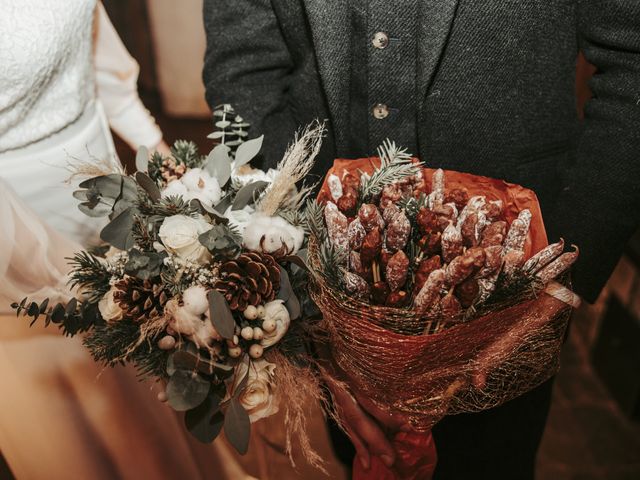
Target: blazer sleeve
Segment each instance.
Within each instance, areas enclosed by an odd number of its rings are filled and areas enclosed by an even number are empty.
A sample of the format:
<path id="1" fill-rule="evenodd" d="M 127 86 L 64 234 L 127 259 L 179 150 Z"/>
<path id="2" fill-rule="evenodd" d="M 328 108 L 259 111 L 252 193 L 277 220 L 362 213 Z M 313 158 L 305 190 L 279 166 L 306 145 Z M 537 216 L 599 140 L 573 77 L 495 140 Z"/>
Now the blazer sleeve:
<path id="1" fill-rule="evenodd" d="M 549 223 L 550 237 L 554 239 L 561 236 L 580 247 L 580 258 L 575 266 L 573 279 L 576 292 L 589 302 L 594 302 L 623 252 L 626 244 L 640 224 L 640 3 L 636 0 L 578 0 L 578 25 L 581 47 L 587 60 L 597 68 L 590 85 L 594 96 L 585 106 L 585 118 L 579 138 L 575 163 L 568 168 L 564 188 L 554 209 Z"/>
<path id="2" fill-rule="evenodd" d="M 281 159 L 288 143 L 292 138 L 297 127 L 287 105 L 287 92 L 293 63 L 270 0 L 204 0 L 203 10 L 207 42 L 203 75 L 206 91 L 206 98 L 211 108 L 224 103 L 231 104 L 237 113 L 253 125 L 250 132 L 252 136 L 265 135 L 262 153 L 264 167 L 272 167 Z"/>
<path id="3" fill-rule="evenodd" d="M 162 133 L 153 117 L 145 107 L 138 95 L 137 85 L 139 66 L 126 49 L 110 21 L 102 4 L 98 3 L 96 10 L 94 58 L 95 76 L 97 88 L 97 94 L 104 107 L 111 128 L 134 150 L 143 145 L 151 148 L 157 146 L 162 139 Z"/>

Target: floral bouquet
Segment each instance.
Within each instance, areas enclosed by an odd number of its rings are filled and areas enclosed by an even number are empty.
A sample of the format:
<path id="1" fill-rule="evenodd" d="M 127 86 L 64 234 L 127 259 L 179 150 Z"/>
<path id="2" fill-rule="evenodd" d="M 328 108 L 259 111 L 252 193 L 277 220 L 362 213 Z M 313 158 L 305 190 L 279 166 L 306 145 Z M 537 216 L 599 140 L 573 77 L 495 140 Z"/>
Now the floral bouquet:
<path id="1" fill-rule="evenodd" d="M 569 313 L 577 298 L 559 282 L 579 255 L 576 249 L 565 253 L 563 241 L 548 246 L 542 216 L 534 193 L 522 187 L 489 178 L 449 171 L 428 169 L 389 141 L 379 151 L 379 158 L 336 161 L 326 178 L 318 199 L 307 208 L 311 233 L 308 257 L 315 287 L 309 291 L 324 316 L 320 329 L 328 348 L 333 371 L 362 403 L 388 418 L 403 419 L 417 435 L 401 431 L 394 439 L 400 457 L 391 472 L 380 462 L 373 462 L 373 471 L 362 473 L 359 461 L 354 464 L 355 478 L 429 478 L 435 465 L 435 454 L 429 431 L 444 415 L 482 410 L 499 405 L 539 385 L 555 373 Z"/>
<path id="2" fill-rule="evenodd" d="M 50 305 L 48 300 L 38 303 L 25 299 L 13 305 L 17 313 L 58 325 L 66 335 L 84 334 L 84 343 L 97 361 L 109 366 L 132 362 L 141 375 L 163 380 L 167 387 L 158 396 L 177 411 L 184 411 L 186 428 L 202 442 L 212 442 L 223 428 L 228 440 L 242 454 L 248 449 L 250 423 L 278 411 L 278 398 L 286 394 L 287 431 L 297 433 L 310 462 L 319 463 L 304 434 L 305 394 L 317 395 L 318 383 L 305 361 L 303 330 L 296 322 L 309 307 L 299 292 L 306 290 L 306 268 L 300 255 L 307 242 L 306 219 L 300 209 L 312 186 L 295 187 L 311 169 L 325 130 L 319 123 L 306 128 L 289 148 L 277 168 L 266 172 L 249 167 L 249 163 L 260 151 L 263 137 L 247 140 L 247 125 L 227 104 L 214 112 L 216 131 L 209 136 L 218 143 L 208 156 L 200 156 L 194 143 L 178 141 L 169 157 L 138 151 L 135 176 L 110 171 L 83 181 L 74 195 L 80 202 L 79 208 L 89 216 L 110 218 L 99 236 L 108 246 L 78 253 L 71 260 L 70 284 L 78 294 L 68 302 Z"/>

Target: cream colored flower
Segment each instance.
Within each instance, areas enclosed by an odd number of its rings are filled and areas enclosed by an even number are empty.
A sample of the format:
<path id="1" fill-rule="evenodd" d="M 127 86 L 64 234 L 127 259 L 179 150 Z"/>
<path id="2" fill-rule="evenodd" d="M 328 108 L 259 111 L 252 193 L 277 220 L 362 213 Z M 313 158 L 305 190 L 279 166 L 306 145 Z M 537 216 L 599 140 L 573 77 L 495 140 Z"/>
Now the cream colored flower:
<path id="1" fill-rule="evenodd" d="M 209 224 L 201 215 L 195 218 L 183 215 L 177 215 L 165 218 L 159 230 L 159 236 L 166 249 L 184 260 L 200 263 L 206 263 L 211 257 L 207 249 L 198 240 L 199 235 L 211 229 L 213 225 Z"/>
<path id="2" fill-rule="evenodd" d="M 278 403 L 274 391 L 273 379 L 276 365 L 263 359 L 250 361 L 246 387 L 238 399 L 249 415 L 251 423 L 272 415 L 278 412 Z M 247 368 L 245 364 L 241 364 L 237 373 L 237 378 L 243 379 Z"/>
<path id="3" fill-rule="evenodd" d="M 243 234 L 246 226 L 250 223 L 254 210 L 249 204 L 242 209 L 236 210 L 232 210 L 232 207 L 230 207 L 225 211 L 224 216 L 229 219 L 229 225 L 236 227 L 240 234 Z"/>
<path id="4" fill-rule="evenodd" d="M 276 328 L 271 332 L 265 332 L 264 337 L 260 342 L 263 347 L 267 348 L 279 342 L 286 333 L 289 327 L 291 321 L 289 313 L 283 301 L 284 300 L 275 300 L 265 305 L 265 312 L 264 321 L 271 320 L 275 322 Z"/>
<path id="5" fill-rule="evenodd" d="M 276 251 L 284 245 L 287 249 L 293 253 L 297 252 L 302 246 L 304 239 L 304 230 L 292 225 L 281 217 L 277 216 L 271 217 L 258 213 L 252 216 L 243 233 L 243 241 L 245 246 L 250 250 L 263 251 L 266 253 L 271 253 Z"/>
<path id="6" fill-rule="evenodd" d="M 188 170 L 180 179 L 169 182 L 162 192 L 162 197 L 165 198 L 172 196 L 182 197 L 184 200 L 189 201 L 193 199 L 197 199 L 205 205 L 212 207 L 220 201 L 222 195 L 222 191 L 217 179 L 213 177 L 207 172 L 199 168 L 194 168 Z"/>
<path id="7" fill-rule="evenodd" d="M 115 300 L 114 295 L 116 290 L 113 286 L 101 299 L 98 304 L 98 308 L 100 313 L 102 317 L 105 321 L 110 322 L 122 320 L 123 316 L 123 310 Z"/>

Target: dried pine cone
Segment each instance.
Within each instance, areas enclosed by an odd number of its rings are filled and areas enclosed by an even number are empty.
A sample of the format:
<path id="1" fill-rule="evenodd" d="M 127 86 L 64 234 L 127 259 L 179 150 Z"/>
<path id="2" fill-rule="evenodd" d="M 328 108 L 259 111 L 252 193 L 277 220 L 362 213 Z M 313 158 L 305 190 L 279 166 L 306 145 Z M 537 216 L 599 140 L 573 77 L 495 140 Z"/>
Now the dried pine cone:
<path id="1" fill-rule="evenodd" d="M 213 286 L 224 295 L 232 310 L 244 311 L 250 305 L 257 306 L 273 300 L 280 288 L 280 271 L 274 258 L 269 254 L 254 252 L 242 253 L 237 259 L 225 262 L 220 268 L 221 279 Z"/>
<path id="2" fill-rule="evenodd" d="M 115 287 L 114 299 L 130 319 L 140 322 L 155 318 L 163 314 L 164 307 L 168 300 L 168 297 L 164 290 L 164 286 L 158 283 L 154 283 L 149 280 L 142 280 L 135 277 L 128 276 L 116 282 Z"/>

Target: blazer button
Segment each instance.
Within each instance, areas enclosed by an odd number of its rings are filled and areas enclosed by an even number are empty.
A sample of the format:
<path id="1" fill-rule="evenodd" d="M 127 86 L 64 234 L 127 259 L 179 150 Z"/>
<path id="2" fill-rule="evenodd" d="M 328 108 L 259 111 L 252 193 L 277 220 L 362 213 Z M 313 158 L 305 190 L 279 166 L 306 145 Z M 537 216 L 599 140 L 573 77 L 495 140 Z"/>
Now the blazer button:
<path id="1" fill-rule="evenodd" d="M 389 43 L 389 38 L 387 34 L 383 32 L 377 32 L 374 36 L 372 40 L 372 43 L 374 47 L 379 49 L 383 49 L 387 47 Z"/>
<path id="2" fill-rule="evenodd" d="M 379 103 L 374 106 L 372 110 L 372 113 L 375 118 L 381 120 L 386 118 L 389 114 L 389 109 L 387 105 L 385 104 Z"/>

